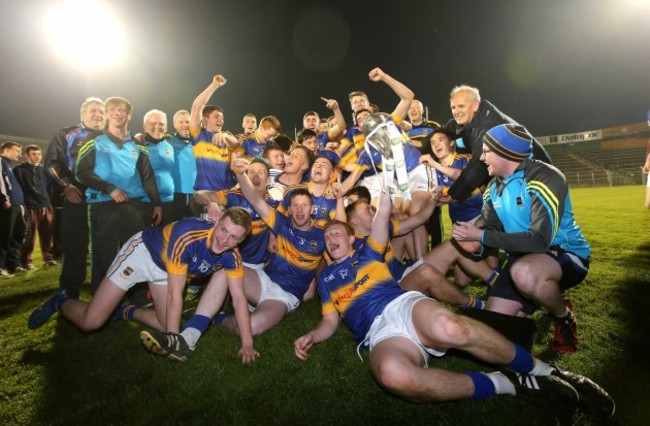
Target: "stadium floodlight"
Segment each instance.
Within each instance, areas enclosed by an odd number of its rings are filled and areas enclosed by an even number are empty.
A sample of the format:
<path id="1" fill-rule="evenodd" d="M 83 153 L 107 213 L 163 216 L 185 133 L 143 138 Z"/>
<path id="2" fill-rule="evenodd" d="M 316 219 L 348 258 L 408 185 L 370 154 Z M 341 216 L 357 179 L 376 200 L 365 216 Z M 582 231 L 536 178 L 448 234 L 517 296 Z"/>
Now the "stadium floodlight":
<path id="1" fill-rule="evenodd" d="M 58 2 L 49 8 L 44 17 L 45 36 L 54 51 L 66 64 L 85 71 L 109 69 L 121 63 L 125 55 L 125 33 L 121 24 L 111 9 L 106 3 L 96 0 L 68 0 Z"/>

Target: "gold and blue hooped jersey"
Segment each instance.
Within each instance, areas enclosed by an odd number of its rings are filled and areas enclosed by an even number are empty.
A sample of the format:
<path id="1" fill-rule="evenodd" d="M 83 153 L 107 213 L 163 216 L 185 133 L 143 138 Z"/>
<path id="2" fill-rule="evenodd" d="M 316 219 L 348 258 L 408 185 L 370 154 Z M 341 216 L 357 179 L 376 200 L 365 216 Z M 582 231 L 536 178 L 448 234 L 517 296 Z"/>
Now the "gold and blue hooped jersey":
<path id="1" fill-rule="evenodd" d="M 213 253 L 210 248 L 210 244 L 215 227 L 214 223 L 199 218 L 191 217 L 163 226 L 147 227 L 142 234 L 143 240 L 157 266 L 171 274 L 194 276 L 208 276 L 223 269 L 228 277 L 235 278 L 243 277 L 244 272 L 241 257 L 237 248 L 220 254 Z"/>
<path id="2" fill-rule="evenodd" d="M 399 282 L 404 274 L 406 269 L 400 260 L 395 257 L 393 247 L 390 239 L 386 245 L 386 249 L 384 253 L 384 260 L 388 267 L 394 279 Z M 393 238 L 399 235 L 399 221 L 392 218 L 389 222 L 389 235 Z M 353 248 L 358 251 L 366 243 L 368 236 L 355 235 L 355 240 L 353 244 Z"/>
<path id="3" fill-rule="evenodd" d="M 301 300 L 315 275 L 318 266 L 323 257 L 325 246 L 323 228 L 315 223 L 308 231 L 299 230 L 292 225 L 290 218 L 277 213 L 273 208 L 265 222 L 276 236 L 277 240 L 278 252 L 271 255 L 269 262 L 263 269 L 271 280 L 282 287 L 284 291 L 289 292 Z"/>
<path id="4" fill-rule="evenodd" d="M 311 195 L 312 201 L 312 219 L 323 225 L 328 221 L 335 218 L 336 212 L 336 199 L 332 192 L 327 192 L 319 196 L 315 196 L 312 191 L 311 182 L 292 185 L 286 189 L 282 202 L 278 206 L 278 212 L 286 216 L 290 204 L 291 192 L 296 189 L 299 188 L 307 189 Z"/>
<path id="5" fill-rule="evenodd" d="M 322 314 L 326 315 L 334 311 L 338 312 L 342 320 L 351 331 L 358 342 L 362 342 L 375 318 L 382 313 L 387 304 L 404 293 L 393 277 L 384 260 L 384 253 L 387 246 L 378 243 L 369 237 L 363 245 L 350 256 L 341 262 L 329 265 L 319 274 L 318 283 L 318 289 L 322 304 Z"/>
<path id="6" fill-rule="evenodd" d="M 251 230 L 245 239 L 238 246 L 242 259 L 245 263 L 256 264 L 266 263 L 269 259 L 270 255 L 268 248 L 270 237 L 270 231 L 266 224 L 252 207 L 248 201 L 239 190 L 215 191 L 219 204 L 228 207 L 240 207 L 246 210 L 250 214 L 252 221 L 252 225 Z M 273 208 L 277 207 L 278 202 L 274 200 L 266 192 L 265 197 L 267 204 Z"/>
<path id="7" fill-rule="evenodd" d="M 276 142 L 272 140 L 268 140 L 260 143 L 257 136 L 257 131 L 255 131 L 251 134 L 245 135 L 240 136 L 239 141 L 239 146 L 238 150 L 242 152 L 244 156 L 248 157 L 257 158 L 262 158 L 264 150 L 270 146 L 277 146 Z"/>
<path id="8" fill-rule="evenodd" d="M 194 145 L 193 151 L 195 156 L 197 173 L 194 188 L 196 190 L 211 190 L 215 191 L 229 189 L 236 185 L 236 179 L 230 168 L 231 150 L 225 145 L 221 147 L 216 145 L 212 141 L 213 133 L 203 129 L 190 128 L 190 132 Z"/>
<path id="9" fill-rule="evenodd" d="M 449 213 L 452 223 L 460 221 L 471 221 L 480 215 L 483 203 L 483 195 L 481 189 L 475 189 L 470 197 L 460 202 L 452 203 L 449 204 Z M 472 158 L 472 154 L 461 154 L 455 152 L 451 153 L 452 159 L 449 167 L 460 170 L 464 169 Z M 436 174 L 438 184 L 442 187 L 442 195 L 447 195 L 449 189 L 455 180 L 436 169 L 433 169 Z"/>

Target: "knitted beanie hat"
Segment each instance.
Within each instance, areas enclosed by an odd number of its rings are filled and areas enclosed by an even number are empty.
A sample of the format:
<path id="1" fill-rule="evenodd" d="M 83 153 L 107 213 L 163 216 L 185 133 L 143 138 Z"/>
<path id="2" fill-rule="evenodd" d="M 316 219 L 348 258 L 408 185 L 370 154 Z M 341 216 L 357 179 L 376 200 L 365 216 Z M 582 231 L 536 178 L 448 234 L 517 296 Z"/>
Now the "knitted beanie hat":
<path id="1" fill-rule="evenodd" d="M 486 133 L 483 139 L 483 143 L 491 149 L 496 154 L 511 161 L 520 162 L 529 157 L 532 150 L 532 137 L 523 126 L 512 124 L 502 124 L 491 129 Z"/>

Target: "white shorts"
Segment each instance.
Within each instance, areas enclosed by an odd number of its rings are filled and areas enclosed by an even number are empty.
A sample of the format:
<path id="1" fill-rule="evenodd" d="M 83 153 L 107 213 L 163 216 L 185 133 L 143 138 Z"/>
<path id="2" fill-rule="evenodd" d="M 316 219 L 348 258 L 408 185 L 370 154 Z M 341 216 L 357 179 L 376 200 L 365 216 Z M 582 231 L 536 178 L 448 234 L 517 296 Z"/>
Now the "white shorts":
<path id="1" fill-rule="evenodd" d="M 120 250 L 108 270 L 106 277 L 124 291 L 127 291 L 136 284 L 140 282 L 146 282 L 157 285 L 167 285 L 168 275 L 166 271 L 159 268 L 154 262 L 142 239 L 142 232 L 138 232 L 127 241 Z"/>
<path id="2" fill-rule="evenodd" d="M 261 287 L 261 294 L 257 306 L 266 300 L 275 300 L 283 302 L 287 306 L 288 312 L 293 312 L 300 304 L 300 300 L 294 296 L 294 295 L 283 290 L 281 286 L 272 281 L 263 269 L 252 269 L 258 276 Z"/>
<path id="3" fill-rule="evenodd" d="M 402 275 L 402 276 L 398 282 L 399 282 L 410 273 L 416 269 L 421 265 L 423 264 L 423 259 L 420 259 L 418 260 L 410 266 L 405 269 Z"/>
<path id="4" fill-rule="evenodd" d="M 265 263 L 261 263 L 255 264 L 250 263 L 242 262 L 244 267 L 246 267 L 253 270 L 258 270 L 263 269 L 263 268 L 265 265 Z"/>
<path id="5" fill-rule="evenodd" d="M 414 326 L 412 318 L 412 310 L 414 305 L 419 301 L 423 299 L 431 299 L 418 292 L 414 291 L 410 291 L 397 298 L 388 304 L 383 311 L 373 322 L 365 338 L 369 343 L 370 352 L 373 347 L 382 341 L 389 338 L 399 336 L 409 339 L 419 347 L 424 359 L 425 366 L 428 366 L 429 355 L 440 357 L 446 353 L 430 348 L 426 347 L 421 343 Z"/>
<path id="6" fill-rule="evenodd" d="M 409 183 L 409 190 L 412 192 L 424 191 L 427 192 L 429 191 L 429 178 L 425 164 L 420 164 L 408 173 Z"/>
<path id="7" fill-rule="evenodd" d="M 425 164 L 420 164 L 408 173 L 409 187 L 410 192 L 427 191 L 429 190 L 429 178 Z M 379 196 L 381 189 L 381 174 L 376 174 L 364 178 L 360 181 L 360 185 L 365 186 L 369 191 L 371 195 L 371 199 L 375 199 Z"/>

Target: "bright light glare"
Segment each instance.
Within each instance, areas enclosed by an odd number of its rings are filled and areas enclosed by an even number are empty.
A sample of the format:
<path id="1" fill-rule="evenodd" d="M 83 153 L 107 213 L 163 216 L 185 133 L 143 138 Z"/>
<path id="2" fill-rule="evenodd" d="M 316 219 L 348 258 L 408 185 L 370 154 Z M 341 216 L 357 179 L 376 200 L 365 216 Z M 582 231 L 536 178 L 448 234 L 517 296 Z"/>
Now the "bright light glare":
<path id="1" fill-rule="evenodd" d="M 101 1 L 83 0 L 70 1 L 59 2 L 47 12 L 45 19 L 45 32 L 47 40 L 55 52 L 66 64 L 83 70 L 102 69 L 109 68 L 120 63 L 125 55 L 125 39 L 122 27 L 108 6 Z"/>

